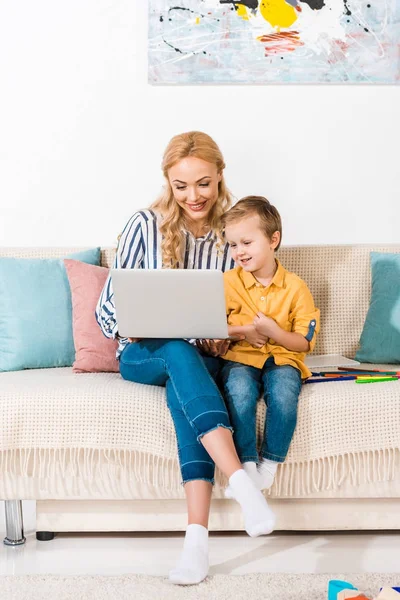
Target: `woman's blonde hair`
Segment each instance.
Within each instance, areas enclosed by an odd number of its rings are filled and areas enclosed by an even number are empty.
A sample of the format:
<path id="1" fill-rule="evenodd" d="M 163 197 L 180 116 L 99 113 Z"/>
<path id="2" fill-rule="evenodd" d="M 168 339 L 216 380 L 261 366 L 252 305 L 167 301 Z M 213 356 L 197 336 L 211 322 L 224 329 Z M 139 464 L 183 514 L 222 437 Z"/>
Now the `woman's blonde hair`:
<path id="1" fill-rule="evenodd" d="M 215 233 L 220 243 L 222 242 L 221 217 L 230 207 L 232 203 L 232 197 L 226 186 L 223 174 L 225 164 L 221 151 L 212 138 L 203 132 L 192 131 L 174 136 L 170 141 L 163 155 L 162 168 L 166 183 L 164 190 L 158 198 L 150 207 L 162 215 L 162 221 L 159 229 L 163 237 L 162 248 L 163 266 L 169 268 L 177 268 L 183 257 L 185 238 L 182 228 L 184 228 L 184 212 L 174 198 L 173 191 L 168 178 L 168 170 L 181 160 L 188 157 L 193 157 L 201 159 L 215 165 L 219 174 L 221 174 L 221 180 L 218 185 L 218 197 L 209 214 L 209 226 Z"/>

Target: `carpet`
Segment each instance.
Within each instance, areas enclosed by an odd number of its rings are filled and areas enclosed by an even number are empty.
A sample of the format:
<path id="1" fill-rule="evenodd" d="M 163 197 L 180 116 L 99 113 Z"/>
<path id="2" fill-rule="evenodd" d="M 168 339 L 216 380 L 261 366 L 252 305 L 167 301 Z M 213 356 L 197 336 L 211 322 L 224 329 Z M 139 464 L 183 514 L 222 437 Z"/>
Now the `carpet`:
<path id="1" fill-rule="evenodd" d="M 385 585 L 389 586 L 400 585 L 400 574 L 294 574 L 277 573 L 271 574 L 256 574 L 242 575 L 214 575 L 199 585 L 182 587 L 169 584 L 165 578 L 136 575 L 110 576 L 74 576 L 40 575 L 4 576 L 0 577 L 0 598 L 10 600 L 145 600 L 153 599 L 162 600 L 299 600 L 327 600 L 327 584 L 330 579 L 345 579 L 372 597 L 378 594 L 379 588 Z"/>

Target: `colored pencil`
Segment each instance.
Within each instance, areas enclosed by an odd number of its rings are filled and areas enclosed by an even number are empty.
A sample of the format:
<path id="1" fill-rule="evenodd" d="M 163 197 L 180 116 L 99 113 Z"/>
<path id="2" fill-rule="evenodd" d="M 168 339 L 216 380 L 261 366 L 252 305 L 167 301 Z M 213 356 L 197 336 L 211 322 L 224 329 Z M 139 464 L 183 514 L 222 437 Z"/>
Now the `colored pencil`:
<path id="1" fill-rule="evenodd" d="M 382 372 L 376 373 L 378 372 L 360 371 L 349 371 L 345 370 L 347 371 L 328 371 L 314 372 L 315 375 L 322 376 L 334 376 L 351 375 L 355 375 L 359 374 L 361 375 L 365 374 L 367 375 L 371 374 L 372 375 L 384 373 L 386 374 L 387 372 Z M 388 373 L 392 374 L 394 372 L 388 372 Z"/>
<path id="2" fill-rule="evenodd" d="M 391 377 L 386 378 L 377 378 L 369 379 L 365 378 L 361 379 L 356 379 L 356 383 L 362 384 L 366 383 L 373 383 L 391 381 L 397 381 L 400 379 L 397 377 Z"/>
<path id="3" fill-rule="evenodd" d="M 343 371 L 344 372 L 338 371 L 332 371 L 328 372 L 312 372 L 312 375 L 319 376 L 335 376 L 339 377 L 340 376 L 344 376 L 348 375 L 355 376 L 356 374 L 355 372 L 351 372 Z"/>
<path id="4" fill-rule="evenodd" d="M 374 377 L 395 376 L 400 377 L 400 372 L 384 371 L 379 372 L 373 371 L 375 372 L 361 371 L 338 371 L 336 372 L 313 372 L 312 375 L 314 376 L 330 378 L 332 377 L 353 376 L 362 377 L 366 376 L 367 377 Z"/>
<path id="5" fill-rule="evenodd" d="M 397 379 L 400 377 L 397 375 L 389 375 L 383 374 L 385 375 L 377 374 L 375 375 L 357 375 L 357 379 L 361 380 L 368 379 Z"/>
<path id="6" fill-rule="evenodd" d="M 334 377 L 318 378 L 313 379 L 313 378 L 308 379 L 305 383 L 318 383 L 322 382 L 343 381 L 347 381 L 351 380 L 355 381 L 356 380 L 356 376 L 352 375 L 354 376 L 343 376 L 335 378 Z"/>
<path id="7" fill-rule="evenodd" d="M 342 377 L 350 376 L 354 377 L 358 377 L 360 375 L 356 373 L 348 373 L 344 372 L 342 373 L 340 372 L 336 374 L 325 374 L 325 372 L 322 376 L 327 378 L 327 379 L 331 378 Z M 372 377 L 372 374 L 367 374 L 367 376 Z"/>
<path id="8" fill-rule="evenodd" d="M 396 379 L 400 379 L 400 377 L 399 376 L 387 375 L 377 375 L 373 376 L 369 375 L 365 376 L 354 375 L 346 374 L 348 375 L 340 376 L 341 377 L 327 376 L 323 377 L 324 380 L 328 381 L 342 379 L 347 379 L 350 377 L 354 379 L 360 380 L 362 381 L 367 379 L 368 380 L 384 380 L 388 379 L 391 380 Z"/>
<path id="9" fill-rule="evenodd" d="M 359 371 L 353 370 L 355 371 L 347 371 L 329 372 L 325 372 L 321 373 L 321 375 L 328 376 L 332 375 L 333 376 L 344 374 L 345 375 L 376 376 L 385 375 L 396 375 L 400 374 L 398 372 L 390 371 L 369 371 L 363 370 Z"/>
<path id="10" fill-rule="evenodd" d="M 346 372 L 350 372 L 354 373 L 355 372 L 363 374 L 374 373 L 381 374 L 400 375 L 400 371 L 387 371 L 376 369 L 366 370 L 368 369 L 360 369 L 350 368 L 338 367 L 339 371 Z"/>

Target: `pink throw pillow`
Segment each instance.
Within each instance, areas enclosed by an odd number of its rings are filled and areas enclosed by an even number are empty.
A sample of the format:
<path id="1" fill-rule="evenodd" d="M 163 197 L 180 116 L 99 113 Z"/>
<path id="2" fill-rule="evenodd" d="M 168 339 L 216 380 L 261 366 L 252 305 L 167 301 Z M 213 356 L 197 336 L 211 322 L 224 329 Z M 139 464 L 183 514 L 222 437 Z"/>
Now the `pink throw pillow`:
<path id="1" fill-rule="evenodd" d="M 73 365 L 73 371 L 78 373 L 85 372 L 119 372 L 119 364 L 115 356 L 118 344 L 116 340 L 105 338 L 96 320 L 95 313 L 96 305 L 109 273 L 109 268 L 90 265 L 77 260 L 65 259 L 64 262 L 71 290 L 72 304 L 72 316 L 73 334 L 75 349 L 75 361 Z"/>

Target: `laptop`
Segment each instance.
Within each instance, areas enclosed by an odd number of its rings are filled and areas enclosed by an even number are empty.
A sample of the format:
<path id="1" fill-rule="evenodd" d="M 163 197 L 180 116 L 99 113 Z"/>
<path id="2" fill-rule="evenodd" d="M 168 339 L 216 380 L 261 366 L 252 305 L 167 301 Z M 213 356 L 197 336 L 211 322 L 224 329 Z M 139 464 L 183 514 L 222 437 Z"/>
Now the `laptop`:
<path id="1" fill-rule="evenodd" d="M 217 270 L 173 269 L 111 269 L 111 274 L 119 336 L 123 337 L 144 338 L 171 338 L 224 339 L 228 338 L 228 332 L 224 292 L 223 273 Z"/>

